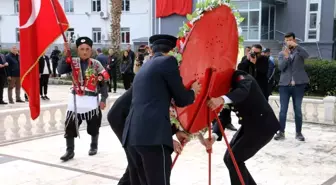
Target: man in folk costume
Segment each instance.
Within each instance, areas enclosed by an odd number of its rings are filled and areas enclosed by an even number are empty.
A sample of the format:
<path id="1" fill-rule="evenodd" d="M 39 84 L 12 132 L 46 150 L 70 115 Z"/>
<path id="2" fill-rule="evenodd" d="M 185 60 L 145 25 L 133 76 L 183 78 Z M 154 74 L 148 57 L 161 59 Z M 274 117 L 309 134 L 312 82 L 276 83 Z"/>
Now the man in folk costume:
<path id="1" fill-rule="evenodd" d="M 74 138 L 80 135 L 78 129 L 83 120 L 86 120 L 87 124 L 87 132 L 92 138 L 89 153 L 89 155 L 95 155 L 97 152 L 99 129 L 101 125 L 102 114 L 101 110 L 105 108 L 108 95 L 108 90 L 106 81 L 109 80 L 109 75 L 100 62 L 94 59 L 90 58 L 92 54 L 92 45 L 93 43 L 91 39 L 87 37 L 81 37 L 76 40 L 77 51 L 79 58 L 65 58 L 59 62 L 58 69 L 59 74 L 72 73 L 74 86 L 69 97 L 68 107 L 65 124 L 65 135 L 67 148 L 65 154 L 59 159 L 66 161 L 74 157 Z M 66 42 L 64 45 L 66 51 L 70 48 Z M 101 97 L 100 102 L 98 95 L 100 91 Z"/>

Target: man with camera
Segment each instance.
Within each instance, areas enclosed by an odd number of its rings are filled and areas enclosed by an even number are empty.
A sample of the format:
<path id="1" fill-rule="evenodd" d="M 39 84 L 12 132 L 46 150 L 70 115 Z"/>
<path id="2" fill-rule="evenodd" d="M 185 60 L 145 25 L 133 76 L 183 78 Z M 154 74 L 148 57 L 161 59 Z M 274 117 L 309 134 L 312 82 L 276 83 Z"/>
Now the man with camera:
<path id="1" fill-rule="evenodd" d="M 263 93 L 265 97 L 266 99 L 268 95 L 268 77 L 267 79 L 268 68 L 269 62 L 268 64 L 268 59 L 266 56 L 262 56 L 261 54 L 262 50 L 262 46 L 259 44 L 253 44 L 250 53 L 248 53 L 246 59 L 243 61 L 238 65 L 238 69 L 244 71 L 249 74 L 255 78 Z"/>

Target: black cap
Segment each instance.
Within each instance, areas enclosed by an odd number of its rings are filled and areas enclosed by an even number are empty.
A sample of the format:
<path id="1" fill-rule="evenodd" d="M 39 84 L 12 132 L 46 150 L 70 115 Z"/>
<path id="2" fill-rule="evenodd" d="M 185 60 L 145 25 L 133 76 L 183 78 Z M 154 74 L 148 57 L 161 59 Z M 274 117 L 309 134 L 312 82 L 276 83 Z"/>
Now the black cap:
<path id="1" fill-rule="evenodd" d="M 270 49 L 268 48 L 266 48 L 261 52 L 266 53 L 270 52 Z"/>
<path id="2" fill-rule="evenodd" d="M 86 37 L 79 37 L 76 41 L 76 47 L 78 48 L 80 45 L 85 44 L 89 45 L 91 48 L 93 44 L 93 42 L 90 38 Z"/>
<path id="3" fill-rule="evenodd" d="M 154 45 L 161 44 L 169 46 L 172 48 L 174 48 L 176 45 L 177 38 L 173 36 L 169 35 L 161 34 L 156 34 L 158 35 L 154 35 L 149 38 L 149 41 L 152 46 Z"/>

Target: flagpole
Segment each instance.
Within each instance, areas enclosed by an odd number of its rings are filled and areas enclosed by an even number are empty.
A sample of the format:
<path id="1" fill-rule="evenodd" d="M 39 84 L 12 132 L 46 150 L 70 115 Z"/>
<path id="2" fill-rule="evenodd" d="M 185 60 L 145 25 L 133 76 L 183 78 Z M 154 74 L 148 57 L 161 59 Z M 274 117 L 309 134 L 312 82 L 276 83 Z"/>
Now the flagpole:
<path id="1" fill-rule="evenodd" d="M 50 0 L 53 7 L 54 13 L 56 17 L 56 19 L 60 29 L 64 42 L 64 43 L 68 43 L 67 39 L 64 32 L 65 31 L 62 26 L 59 20 L 59 16 L 57 12 L 54 0 Z M 79 134 L 77 110 L 76 101 L 76 93 L 74 93 L 74 106 L 75 122 L 76 130 L 78 137 L 80 137 Z M 73 72 L 74 70 L 74 65 L 72 61 L 71 50 L 70 51 L 70 46 L 68 46 L 66 56 L 67 56 L 66 60 L 69 59 L 70 59 L 71 63 L 71 68 Z M 73 88 L 74 92 L 76 92 L 75 88 L 75 82 L 73 74 L 72 76 Z M 65 129 L 66 129 L 69 123 L 69 120 L 67 125 L 66 123 Z M 71 115 L 70 117 L 67 119 L 71 119 Z"/>

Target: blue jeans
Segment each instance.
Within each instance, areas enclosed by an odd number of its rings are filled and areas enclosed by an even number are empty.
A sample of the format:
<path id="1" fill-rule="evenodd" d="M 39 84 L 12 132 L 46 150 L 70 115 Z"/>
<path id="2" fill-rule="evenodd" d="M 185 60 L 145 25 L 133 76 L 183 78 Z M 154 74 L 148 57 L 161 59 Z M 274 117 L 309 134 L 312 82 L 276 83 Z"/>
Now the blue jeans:
<path id="1" fill-rule="evenodd" d="M 300 85 L 290 86 L 281 86 L 279 87 L 280 99 L 280 111 L 279 115 L 280 127 L 280 131 L 283 132 L 285 131 L 287 115 L 288 108 L 289 102 L 290 97 L 292 97 L 294 113 L 295 115 L 295 119 L 296 131 L 297 133 L 301 133 L 302 127 L 302 109 L 301 111 L 302 102 L 305 90 L 306 84 L 298 84 Z"/>

